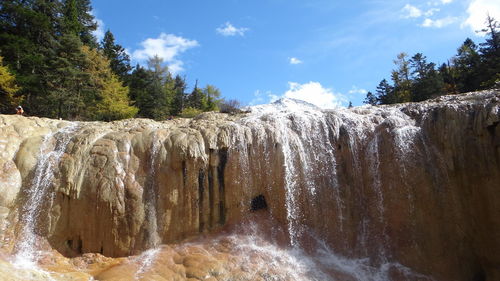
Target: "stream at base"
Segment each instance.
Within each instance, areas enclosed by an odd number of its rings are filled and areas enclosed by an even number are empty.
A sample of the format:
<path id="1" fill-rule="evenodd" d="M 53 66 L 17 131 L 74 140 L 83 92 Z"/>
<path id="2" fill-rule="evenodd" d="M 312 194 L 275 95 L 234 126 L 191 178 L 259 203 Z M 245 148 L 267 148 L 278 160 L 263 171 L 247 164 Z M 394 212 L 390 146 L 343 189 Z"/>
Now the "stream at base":
<path id="1" fill-rule="evenodd" d="M 381 264 L 376 264 L 369 258 L 350 258 L 339 255 L 312 233 L 305 233 L 302 245 L 308 245 L 305 249 L 287 246 L 286 229 L 281 229 L 265 212 L 251 213 L 246 221 L 238 225 L 224 229 L 221 233 L 192 239 L 179 244 L 163 245 L 146 251 L 139 255 L 126 258 L 111 259 L 98 254 L 85 254 L 81 257 L 70 259 L 60 256 L 55 252 L 45 252 L 37 262 L 37 266 L 30 269 L 17 267 L 11 268 L 12 277 L 19 276 L 18 280 L 173 280 L 262 281 L 395 281 L 399 280 L 430 281 L 434 279 L 415 272 L 395 261 L 387 261 Z"/>

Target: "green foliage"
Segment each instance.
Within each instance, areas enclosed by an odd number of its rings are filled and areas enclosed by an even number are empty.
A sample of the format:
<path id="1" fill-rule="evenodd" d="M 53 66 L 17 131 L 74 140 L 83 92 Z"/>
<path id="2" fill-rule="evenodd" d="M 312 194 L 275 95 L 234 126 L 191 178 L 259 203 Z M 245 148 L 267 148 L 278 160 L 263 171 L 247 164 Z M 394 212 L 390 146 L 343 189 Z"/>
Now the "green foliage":
<path id="1" fill-rule="evenodd" d="M 105 34 L 103 39 L 101 42 L 100 47 L 105 55 L 110 61 L 110 66 L 114 73 L 124 81 L 128 75 L 131 70 L 130 61 L 130 56 L 126 53 L 124 48 L 120 45 L 115 43 L 114 36 L 109 29 Z"/>
<path id="2" fill-rule="evenodd" d="M 217 88 L 211 86 L 201 89 L 197 85 L 191 94 L 186 94 L 187 84 L 184 78 L 177 75 L 174 79 L 160 58 L 156 56 L 150 59 L 147 68 L 137 66 L 131 74 L 130 59 L 123 47 L 116 43 L 113 34 L 108 30 L 99 46 L 92 33 L 97 27 L 92 11 L 91 0 L 2 0 L 0 7 L 0 51 L 10 72 L 1 67 L 2 89 L 0 93 L 1 110 L 6 109 L 23 98 L 23 106 L 30 115 L 74 119 L 112 120 L 131 117 L 137 114 L 142 117 L 152 118 L 161 120 L 173 115 L 180 115 L 187 106 L 203 111 L 217 109 L 220 93 Z M 19 91 L 13 92 L 9 83 L 11 76 L 15 76 Z"/>
<path id="3" fill-rule="evenodd" d="M 175 115 L 176 116 L 180 114 L 183 110 L 185 106 L 186 100 L 186 96 L 185 91 L 187 87 L 187 85 L 184 78 L 183 78 L 179 75 L 178 74 L 175 78 L 174 82 L 173 93 L 173 97 L 171 107 L 171 115 Z"/>
<path id="4" fill-rule="evenodd" d="M 427 99 L 436 97 L 444 94 L 444 83 L 442 78 L 439 74 L 435 69 L 435 63 L 427 63 L 426 57 L 422 53 L 417 53 L 411 58 L 410 63 L 412 70 L 413 81 L 412 86 L 412 101 L 422 101 Z"/>
<path id="5" fill-rule="evenodd" d="M 377 97 L 370 91 L 369 91 L 366 96 L 364 101 L 363 102 L 363 103 L 371 105 L 377 105 L 378 103 Z"/>
<path id="6" fill-rule="evenodd" d="M 91 33 L 97 29 L 97 24 L 91 12 L 92 10 L 90 0 L 62 0 L 62 25 L 63 31 L 67 33 L 71 33 L 79 37 L 83 44 L 96 48 L 97 44 L 95 37 Z"/>
<path id="7" fill-rule="evenodd" d="M 187 107 L 183 109 L 183 110 L 180 114 L 181 117 L 186 118 L 192 118 L 202 113 L 203 111 L 200 109 L 191 107 Z"/>
<path id="8" fill-rule="evenodd" d="M 394 102 L 409 102 L 411 99 L 411 91 L 410 68 L 409 69 L 410 62 L 407 58 L 408 55 L 405 53 L 399 53 L 394 63 L 397 67 L 397 69 L 393 70 L 391 74 L 391 78 L 394 84 Z"/>
<path id="9" fill-rule="evenodd" d="M 453 60 L 453 75 L 458 82 L 457 88 L 459 92 L 467 92 L 479 89 L 481 82 L 481 75 L 480 71 L 481 59 L 477 46 L 470 38 L 467 38 L 462 45 L 458 48 L 457 53 Z"/>
<path id="10" fill-rule="evenodd" d="M 47 84 L 45 80 L 45 76 L 52 71 L 49 64 L 56 54 L 56 50 L 59 46 L 57 35 L 59 33 L 58 28 L 58 16 L 60 12 L 61 4 L 57 1 L 32 0 L 28 1 L 12 0 L 4 0 L 0 6 L 0 49 L 4 58 L 4 63 L 10 66 L 10 70 L 15 74 L 17 83 L 22 87 L 18 94 L 24 96 L 25 100 L 23 104 L 30 114 L 43 114 L 44 97 L 47 93 Z"/>
<path id="11" fill-rule="evenodd" d="M 162 65 L 163 60 L 157 56 L 149 59 L 148 64 L 150 71 L 150 75 L 151 79 L 147 89 L 146 95 L 139 99 L 142 106 L 142 113 L 144 117 L 152 118 L 158 120 L 167 118 L 169 114 L 167 99 L 166 94 L 164 87 L 164 84 L 166 80 L 168 69 Z"/>
<path id="12" fill-rule="evenodd" d="M 205 110 L 207 108 L 208 104 L 207 97 L 203 92 L 202 90 L 198 88 L 196 84 L 192 92 L 187 96 L 186 101 L 186 105 L 189 107 Z"/>
<path id="13" fill-rule="evenodd" d="M 500 24 L 496 20 L 489 16 L 488 15 L 486 22 L 486 28 L 481 30 L 487 34 L 486 42 L 480 44 L 481 48 L 480 49 L 482 56 L 482 73 L 486 79 L 481 80 L 481 88 L 488 88 L 496 86 L 499 80 L 500 74 Z"/>
<path id="14" fill-rule="evenodd" d="M 390 85 L 385 79 L 377 86 L 376 96 L 369 91 L 363 103 L 372 104 L 387 104 L 411 101 L 420 101 L 446 94 L 454 94 L 496 87 L 500 82 L 500 34 L 498 22 L 488 16 L 486 23 L 486 28 L 482 30 L 487 36 L 485 42 L 480 44 L 480 48 L 468 37 L 458 49 L 457 54 L 446 64 L 442 64 L 437 70 L 435 64 L 427 61 L 426 57 L 420 53 L 415 54 L 409 61 L 404 53 L 399 54 L 394 62 L 397 67 L 391 74 L 391 78 L 394 85 Z"/>
<path id="15" fill-rule="evenodd" d="M 62 36 L 59 48 L 56 51 L 56 56 L 49 63 L 50 72 L 45 75 L 47 94 L 42 101 L 42 112 L 47 116 L 68 119 L 76 119 L 82 116 L 85 105 L 85 97 L 92 91 L 89 74 L 83 70 L 87 67 L 88 61 L 85 55 L 82 51 L 82 44 L 78 37 L 69 33 Z"/>
<path id="16" fill-rule="evenodd" d="M 205 111 L 215 111 L 219 110 L 220 103 L 221 101 L 220 97 L 221 95 L 220 90 L 216 87 L 212 85 L 207 85 L 203 90 L 204 95 L 207 97 L 207 101 Z"/>
<path id="17" fill-rule="evenodd" d="M 128 97 L 129 89 L 122 84 L 115 73 L 111 70 L 109 61 L 105 56 L 95 49 L 91 49 L 87 46 L 83 46 L 82 51 L 86 56 L 88 62 L 84 71 L 89 75 L 92 88 L 95 92 L 87 96 L 87 100 L 86 104 L 90 105 L 89 109 L 86 113 L 89 119 L 110 121 L 114 120 L 134 117 L 138 111 L 137 107 L 130 106 L 130 102 Z"/>
<path id="18" fill-rule="evenodd" d="M 396 96 L 394 94 L 394 88 L 390 85 L 386 79 L 383 79 L 379 84 L 376 89 L 376 93 L 377 99 L 380 104 L 392 104 L 397 102 Z"/>
<path id="19" fill-rule="evenodd" d="M 15 82 L 15 78 L 10 72 L 7 67 L 3 65 L 2 61 L 4 59 L 0 56 L 0 111 L 5 113 L 12 112 L 14 107 L 20 103 L 23 97 L 17 97 L 13 95 L 20 89 Z"/>

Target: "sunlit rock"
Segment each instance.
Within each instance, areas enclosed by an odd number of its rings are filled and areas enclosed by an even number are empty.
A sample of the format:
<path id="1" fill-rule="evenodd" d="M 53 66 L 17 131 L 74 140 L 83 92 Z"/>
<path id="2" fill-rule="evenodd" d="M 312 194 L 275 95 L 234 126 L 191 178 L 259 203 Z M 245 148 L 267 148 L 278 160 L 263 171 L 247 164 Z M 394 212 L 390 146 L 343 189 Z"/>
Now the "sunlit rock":
<path id="1" fill-rule="evenodd" d="M 299 101 L 281 100 L 273 104 L 251 107 L 248 113 L 236 115 L 205 113 L 193 119 L 178 119 L 161 122 L 143 119 L 134 119 L 112 122 L 73 122 L 18 116 L 0 115 L 0 234 L 1 248 L 0 273 L 11 274 L 13 280 L 39 279 L 86 280 L 92 276 L 99 280 L 282 280 L 497 280 L 500 276 L 500 189 L 500 95 L 496 90 L 455 96 L 446 96 L 427 102 L 375 107 L 366 106 L 347 109 L 323 110 Z"/>

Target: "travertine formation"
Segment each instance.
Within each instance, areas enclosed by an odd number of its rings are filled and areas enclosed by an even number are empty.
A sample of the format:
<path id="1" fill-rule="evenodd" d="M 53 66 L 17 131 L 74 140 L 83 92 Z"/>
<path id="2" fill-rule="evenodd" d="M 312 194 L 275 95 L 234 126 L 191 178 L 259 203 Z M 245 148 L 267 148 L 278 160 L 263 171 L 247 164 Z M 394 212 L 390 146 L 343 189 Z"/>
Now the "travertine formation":
<path id="1" fill-rule="evenodd" d="M 456 280 L 500 280 L 500 94 L 497 90 L 456 96 L 448 96 L 427 102 L 388 106 L 325 110 L 294 100 L 282 100 L 270 105 L 252 107 L 250 113 L 235 115 L 206 113 L 193 119 L 177 119 L 163 122 L 141 119 L 132 119 L 108 123 L 96 122 L 72 122 L 31 117 L 0 115 L 0 237 L 1 241 L 0 272 L 8 271 L 13 259 L 41 260 L 36 250 L 53 250 L 72 259 L 54 258 L 54 263 L 72 263 L 71 271 L 77 271 L 74 264 L 92 255 L 104 267 L 100 270 L 86 270 L 82 278 L 93 276 L 102 280 L 122 280 L 128 271 L 130 280 L 148 274 L 143 263 L 134 262 L 137 257 L 121 258 L 140 254 L 145 261 L 149 252 L 157 277 L 148 279 L 172 280 L 295 280 L 288 272 L 279 279 L 267 279 L 281 274 L 268 269 L 257 277 L 234 267 L 246 253 L 235 251 L 239 242 L 224 243 L 223 237 L 212 240 L 231 249 L 205 250 L 186 254 L 183 241 L 206 235 L 216 235 L 231 226 L 247 224 L 249 213 L 263 213 L 271 222 L 262 233 L 281 247 L 301 250 L 306 256 L 319 257 L 319 243 L 337 256 L 316 259 L 323 275 L 344 280 Z M 364 262 L 365 267 L 385 269 L 388 273 L 380 277 L 366 277 L 371 273 L 354 266 L 351 273 L 337 257 Z M 241 271 L 239 279 L 229 277 Z M 259 219 L 253 219 L 250 225 L 259 224 Z M 396 264 L 400 271 L 390 269 Z M 107 270 L 110 265 L 121 265 Z"/>

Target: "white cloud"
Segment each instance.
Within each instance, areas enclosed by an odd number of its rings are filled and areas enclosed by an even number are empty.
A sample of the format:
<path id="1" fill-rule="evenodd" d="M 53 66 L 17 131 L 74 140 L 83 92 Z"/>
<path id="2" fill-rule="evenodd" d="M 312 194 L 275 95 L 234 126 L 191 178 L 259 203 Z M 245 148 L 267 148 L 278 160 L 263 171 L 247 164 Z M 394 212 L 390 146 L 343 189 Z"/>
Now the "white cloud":
<path id="1" fill-rule="evenodd" d="M 353 86 L 348 92 L 348 94 L 353 95 L 358 94 L 362 95 L 366 95 L 368 91 L 366 89 L 358 88 L 357 86 Z"/>
<path id="2" fill-rule="evenodd" d="M 245 32 L 249 30 L 249 29 L 244 27 L 238 28 L 232 25 L 230 22 L 226 22 L 223 26 L 216 28 L 216 32 L 221 35 L 224 36 L 234 36 L 238 35 L 240 36 L 244 36 Z"/>
<path id="3" fill-rule="evenodd" d="M 289 89 L 284 93 L 280 95 L 274 94 L 270 91 L 264 92 L 258 90 L 254 92 L 254 97 L 249 105 L 254 105 L 266 103 L 271 103 L 281 98 L 291 98 L 305 101 L 325 109 L 335 108 L 348 103 L 347 97 L 340 93 L 335 93 L 332 89 L 323 87 L 320 83 L 311 81 L 307 83 L 302 84 L 294 82 L 288 82 Z M 356 89 L 359 91 L 365 91 L 362 89 Z"/>
<path id="4" fill-rule="evenodd" d="M 427 5 L 430 6 L 435 6 L 446 5 L 451 3 L 455 0 L 438 0 L 436 1 L 431 1 L 427 2 Z"/>
<path id="5" fill-rule="evenodd" d="M 289 60 L 289 63 L 293 65 L 299 64 L 303 63 L 301 60 L 295 57 L 291 57 Z"/>
<path id="6" fill-rule="evenodd" d="M 424 13 L 424 16 L 429 17 L 433 15 L 433 14 L 438 12 L 441 10 L 438 8 L 432 8 L 430 9 Z"/>
<path id="7" fill-rule="evenodd" d="M 486 19 L 488 14 L 492 17 L 499 21 L 500 17 L 500 1 L 496 0 L 472 0 L 469 4 L 467 9 L 468 17 L 464 23 L 464 25 L 468 26 L 474 31 L 478 31 L 484 28 Z"/>
<path id="8" fill-rule="evenodd" d="M 196 40 L 192 40 L 171 34 L 161 33 L 158 38 L 149 38 L 140 43 L 143 49 L 139 49 L 132 52 L 131 57 L 133 60 L 140 61 L 144 61 L 156 55 L 163 59 L 168 64 L 169 70 L 173 73 L 177 73 L 183 71 L 183 62 L 176 57 L 182 53 L 191 48 L 199 46 L 199 44 Z"/>
<path id="9" fill-rule="evenodd" d="M 94 19 L 97 24 L 97 29 L 91 33 L 99 40 L 97 41 L 101 41 L 104 37 L 105 33 L 105 28 L 104 30 L 105 25 L 103 21 L 101 19 L 97 18 L 94 11 L 91 11 L 90 13 L 93 17 L 94 15 Z"/>
<path id="10" fill-rule="evenodd" d="M 300 84 L 295 82 L 289 82 L 289 89 L 281 96 L 283 97 L 292 98 L 302 100 L 310 103 L 322 108 L 334 108 L 342 105 L 343 102 L 347 102 L 346 98 L 342 94 L 338 93 L 334 93 L 332 89 L 325 88 L 318 82 L 311 82 L 313 81 L 304 84 Z"/>
<path id="11" fill-rule="evenodd" d="M 423 27 L 441 28 L 451 24 L 457 21 L 457 18 L 455 17 L 447 17 L 443 18 L 434 20 L 427 18 L 425 19 L 421 25 Z"/>
<path id="12" fill-rule="evenodd" d="M 440 11 L 440 9 L 438 8 L 431 8 L 429 9 L 430 10 L 424 11 L 415 6 L 408 4 L 406 4 L 401 10 L 403 14 L 402 17 L 405 18 L 418 18 L 423 16 L 427 17 L 431 16 Z"/>
<path id="13" fill-rule="evenodd" d="M 402 11 L 404 14 L 403 13 L 403 18 L 417 18 L 421 16 L 422 16 L 423 12 L 418 8 L 412 5 L 408 4 L 407 4 L 403 7 Z"/>

